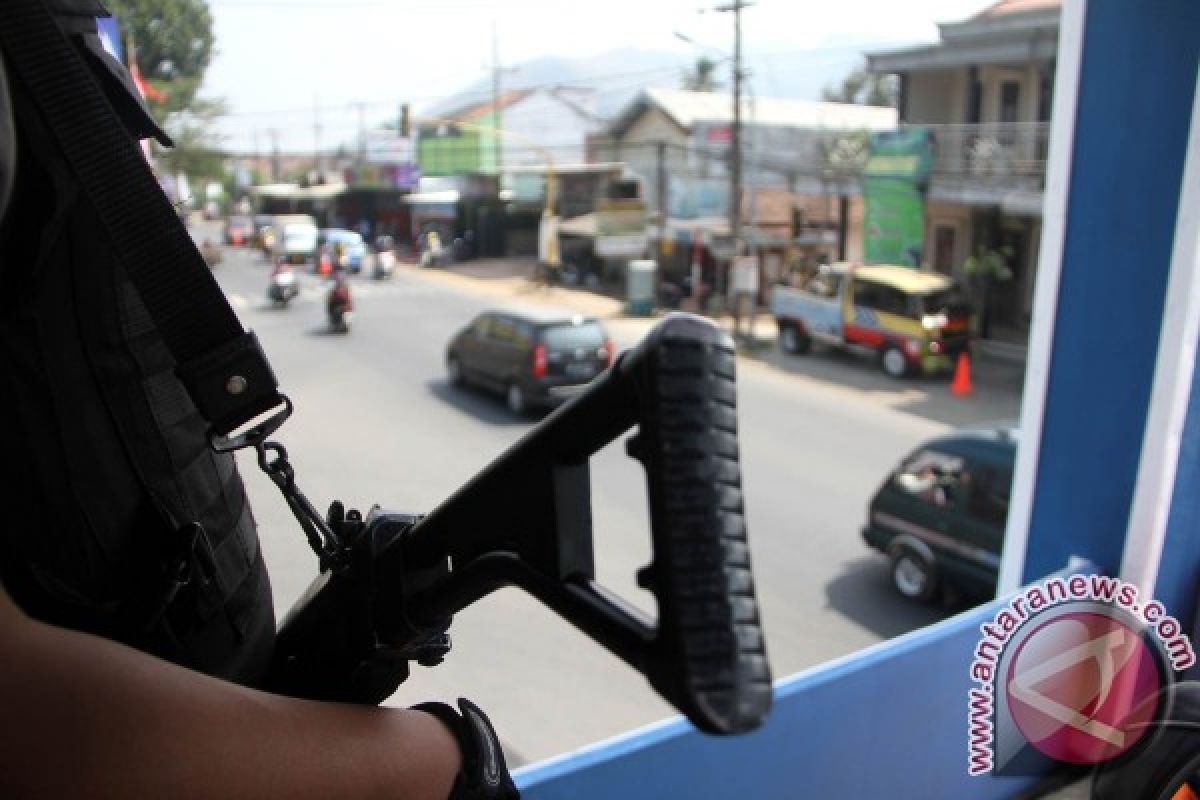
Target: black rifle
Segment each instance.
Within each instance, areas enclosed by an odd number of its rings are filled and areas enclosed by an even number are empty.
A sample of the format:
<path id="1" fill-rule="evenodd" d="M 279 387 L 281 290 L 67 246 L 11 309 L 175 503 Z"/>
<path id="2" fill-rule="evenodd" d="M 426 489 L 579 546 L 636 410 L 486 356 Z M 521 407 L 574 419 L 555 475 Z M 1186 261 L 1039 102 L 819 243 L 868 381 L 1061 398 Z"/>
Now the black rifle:
<path id="1" fill-rule="evenodd" d="M 710 322 L 690 314 L 669 315 L 582 393 L 557 410 L 426 517 L 371 511 L 365 519 L 335 503 L 323 536 L 322 573 L 285 619 L 278 638 L 270 689 L 315 699 L 376 703 L 386 699 L 407 676 L 409 662 L 436 664 L 450 647 L 446 632 L 453 614 L 506 584 L 519 586 L 644 674 L 657 691 L 705 732 L 727 734 L 752 730 L 763 721 L 771 705 L 772 686 L 753 585 L 741 496 L 735 404 L 735 352 L 731 339 Z M 653 540 L 653 560 L 636 578 L 657 599 L 657 623 L 595 582 L 590 501 L 589 457 L 636 425 L 626 449 L 646 470 Z"/>

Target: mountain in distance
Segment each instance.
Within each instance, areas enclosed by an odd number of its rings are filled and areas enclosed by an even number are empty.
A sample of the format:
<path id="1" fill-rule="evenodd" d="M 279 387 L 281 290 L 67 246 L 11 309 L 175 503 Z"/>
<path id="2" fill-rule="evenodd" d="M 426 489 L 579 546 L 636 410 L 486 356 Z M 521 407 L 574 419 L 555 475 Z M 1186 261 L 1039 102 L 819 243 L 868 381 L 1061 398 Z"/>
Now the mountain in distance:
<path id="1" fill-rule="evenodd" d="M 679 88 L 684 72 L 694 65 L 697 56 L 666 51 L 619 49 L 588 58 L 542 57 L 523 62 L 504 70 L 501 77 L 502 91 L 539 87 L 568 86 L 596 89 L 596 112 L 604 119 L 613 119 L 643 88 Z M 899 43 L 852 43 L 838 43 L 821 49 L 746 54 L 745 67 L 749 74 L 745 91 L 761 97 L 819 100 L 823 87 L 837 85 L 849 72 L 864 65 L 864 51 L 904 46 Z M 484 78 L 447 97 L 421 109 L 421 114 L 440 115 L 491 99 L 493 90 L 490 78 Z M 728 64 L 718 67 L 719 92 L 730 92 Z"/>

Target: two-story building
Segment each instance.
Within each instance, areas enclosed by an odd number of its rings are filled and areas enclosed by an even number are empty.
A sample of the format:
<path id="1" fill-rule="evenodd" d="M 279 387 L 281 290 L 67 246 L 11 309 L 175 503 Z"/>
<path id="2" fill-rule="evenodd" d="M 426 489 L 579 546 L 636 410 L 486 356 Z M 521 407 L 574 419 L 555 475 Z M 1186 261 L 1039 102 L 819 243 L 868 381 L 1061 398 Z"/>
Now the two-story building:
<path id="1" fill-rule="evenodd" d="M 895 109 L 824 102 L 746 96 L 742 103 L 743 239 L 761 255 L 766 282 L 781 277 L 782 254 L 800 249 L 813 259 L 862 258 L 862 207 L 857 170 L 839 170 L 830 156 L 849 139 L 859 142 L 864 158 L 867 132 L 894 129 L 897 119 Z M 733 253 L 728 225 L 731 192 L 729 175 L 733 110 L 728 94 L 652 87 L 641 92 L 619 113 L 603 136 L 592 137 L 591 159 L 624 162 L 642 179 L 648 208 L 654 212 L 662 245 L 657 253 L 666 271 L 685 269 L 693 260 L 690 237 L 698 232 L 715 250 L 716 261 L 726 262 Z"/>
<path id="2" fill-rule="evenodd" d="M 928 128 L 933 134 L 935 154 L 927 196 L 925 264 L 945 273 L 959 272 L 968 258 L 987 250 L 1004 256 L 1012 278 L 991 282 L 984 319 L 986 337 L 1023 346 L 1028 336 L 1041 225 L 1047 151 L 1060 15 L 1060 0 L 1002 0 L 965 21 L 939 25 L 941 39 L 937 44 L 868 54 L 868 67 L 872 72 L 899 75 L 899 123 Z"/>

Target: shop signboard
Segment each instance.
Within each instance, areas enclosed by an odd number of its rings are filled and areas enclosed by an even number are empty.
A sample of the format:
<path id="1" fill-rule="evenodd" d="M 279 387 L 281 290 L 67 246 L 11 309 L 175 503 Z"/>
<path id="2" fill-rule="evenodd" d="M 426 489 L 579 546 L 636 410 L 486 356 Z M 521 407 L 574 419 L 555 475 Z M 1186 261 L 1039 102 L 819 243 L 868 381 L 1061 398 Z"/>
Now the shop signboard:
<path id="1" fill-rule="evenodd" d="M 640 197 L 635 199 L 609 199 L 598 201 L 595 213 L 596 233 L 594 248 L 597 255 L 603 258 L 631 258 L 640 257 L 646 250 L 648 242 L 647 229 L 647 214 L 644 202 Z"/>
<path id="2" fill-rule="evenodd" d="M 865 209 L 864 234 L 864 256 L 867 263 L 883 263 L 920 266 L 924 249 L 925 189 L 932 163 L 932 145 L 928 130 L 923 128 L 907 128 L 898 130 L 871 134 L 870 153 L 863 174 Z"/>
<path id="3" fill-rule="evenodd" d="M 398 189 L 414 190 L 419 186 L 421 173 L 418 165 L 411 164 L 385 165 L 366 164 L 346 169 L 344 173 L 344 180 L 347 185 L 355 188 Z"/>
<path id="4" fill-rule="evenodd" d="M 365 139 L 365 159 L 368 164 L 375 165 L 409 165 L 415 163 L 415 148 L 411 138 L 398 135 L 391 131 L 373 131 L 367 133 Z"/>

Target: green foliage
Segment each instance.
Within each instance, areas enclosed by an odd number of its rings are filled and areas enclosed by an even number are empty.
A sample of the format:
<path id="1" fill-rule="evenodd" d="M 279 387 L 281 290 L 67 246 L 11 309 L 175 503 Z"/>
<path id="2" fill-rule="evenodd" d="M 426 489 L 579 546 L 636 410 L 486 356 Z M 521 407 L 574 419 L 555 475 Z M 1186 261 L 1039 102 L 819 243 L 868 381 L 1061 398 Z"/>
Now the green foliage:
<path id="1" fill-rule="evenodd" d="M 822 99 L 827 102 L 834 102 L 870 106 L 895 107 L 898 95 L 896 80 L 893 76 L 867 72 L 863 67 L 850 72 L 837 87 L 825 87 L 822 91 Z"/>
<path id="2" fill-rule="evenodd" d="M 1006 246 L 995 248 L 980 246 L 973 255 L 965 259 L 961 268 L 961 282 L 968 295 L 974 310 L 972 317 L 972 328 L 976 335 L 987 335 L 987 312 L 992 286 L 1013 280 L 1014 274 L 1009 264 L 1014 256 L 1013 248 Z"/>
<path id="3" fill-rule="evenodd" d="M 852 131 L 844 133 L 824 135 L 818 142 L 822 156 L 822 169 L 836 175 L 857 175 L 861 173 L 870 155 L 870 134 L 866 131 Z"/>
<path id="4" fill-rule="evenodd" d="M 221 181 L 226 177 L 225 155 L 214 129 L 216 121 L 228 111 L 224 100 L 196 97 L 214 53 L 212 17 L 206 0 L 107 0 L 107 6 L 116 17 L 129 55 L 135 59 L 143 78 L 166 96 L 162 101 L 146 99 L 150 112 L 176 143 L 174 149 L 156 149 L 155 155 L 165 170 L 174 173 L 183 172 L 194 180 Z"/>
<path id="5" fill-rule="evenodd" d="M 1012 248 L 1008 246 L 993 249 L 980 246 L 974 255 L 970 256 L 964 261 L 962 269 L 963 273 L 970 278 L 978 281 L 1007 282 L 1013 278 L 1013 272 L 1009 264 L 1014 255 Z"/>
<path id="6" fill-rule="evenodd" d="M 199 98 L 193 101 L 189 110 L 171 115 L 165 126 L 175 142 L 175 148 L 158 150 L 156 156 L 166 170 L 173 173 L 182 172 L 195 179 L 222 180 L 226 173 L 226 155 L 214 130 L 215 122 L 227 112 L 224 100 Z"/>
<path id="7" fill-rule="evenodd" d="M 167 115 L 189 108 L 212 58 L 214 49 L 211 14 L 206 0 L 109 0 L 106 4 L 116 17 L 127 46 L 131 45 L 143 77 L 168 95 L 164 103 L 149 103 L 161 122 Z"/>
<path id="8" fill-rule="evenodd" d="M 717 80 L 716 71 L 719 63 L 705 56 L 700 56 L 692 68 L 684 71 L 681 76 L 681 88 L 692 91 L 707 92 L 716 92 L 722 88 L 721 82 Z"/>

